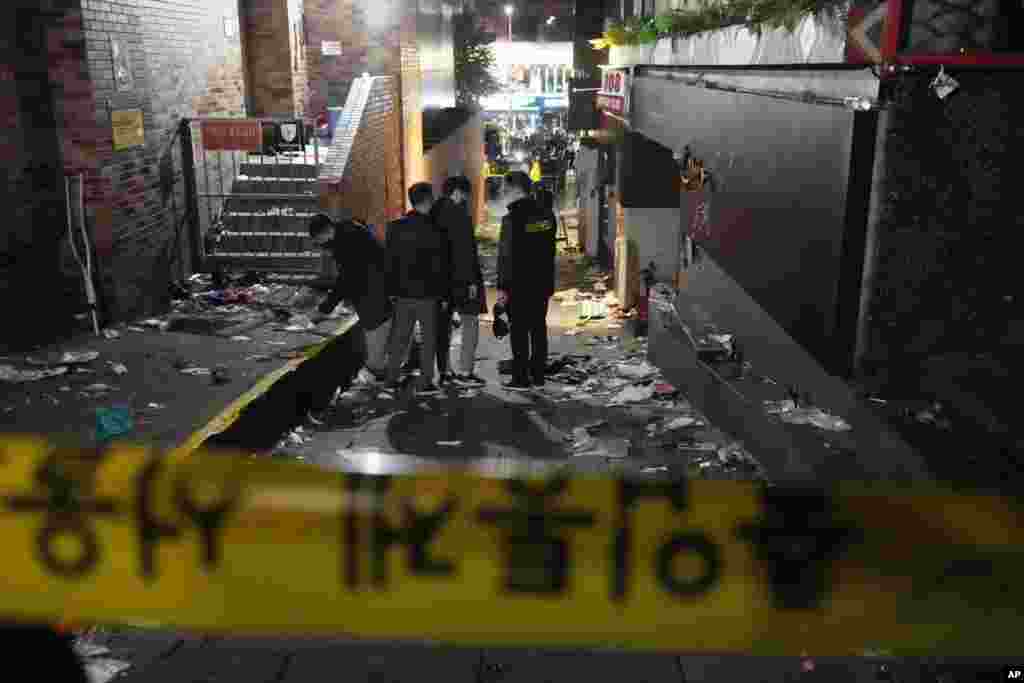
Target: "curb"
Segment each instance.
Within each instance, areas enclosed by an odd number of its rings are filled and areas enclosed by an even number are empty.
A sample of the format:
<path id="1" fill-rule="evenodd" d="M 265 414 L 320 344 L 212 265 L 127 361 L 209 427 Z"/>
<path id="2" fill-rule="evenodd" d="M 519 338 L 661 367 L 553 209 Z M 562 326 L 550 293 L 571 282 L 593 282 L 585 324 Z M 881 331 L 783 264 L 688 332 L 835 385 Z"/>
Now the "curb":
<path id="1" fill-rule="evenodd" d="M 169 460 L 177 460 L 186 458 L 202 446 L 209 439 L 226 432 L 237 422 L 244 412 L 253 402 L 269 393 L 282 378 L 296 370 L 305 363 L 317 357 L 333 342 L 349 333 L 359 323 L 357 318 L 344 323 L 332 334 L 331 338 L 316 344 L 301 357 L 290 360 L 284 365 L 263 376 L 247 391 L 233 401 L 203 427 L 193 433 L 182 443 L 171 450 L 168 454 Z"/>

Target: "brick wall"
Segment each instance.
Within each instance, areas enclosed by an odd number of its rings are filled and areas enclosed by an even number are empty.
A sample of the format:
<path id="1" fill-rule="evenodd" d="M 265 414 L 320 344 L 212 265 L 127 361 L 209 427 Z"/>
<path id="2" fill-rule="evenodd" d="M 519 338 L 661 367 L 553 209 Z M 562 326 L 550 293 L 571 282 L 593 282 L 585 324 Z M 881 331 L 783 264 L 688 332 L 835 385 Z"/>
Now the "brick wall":
<path id="1" fill-rule="evenodd" d="M 292 49 L 293 33 L 291 29 L 294 12 L 291 7 L 291 0 L 245 0 L 242 27 L 245 32 L 247 51 L 247 67 L 251 82 L 253 114 L 259 116 L 290 115 L 295 108 L 294 65 Z"/>
<path id="2" fill-rule="evenodd" d="M 398 135 L 399 113 L 395 80 L 389 76 L 357 80 L 352 88 L 333 141 L 322 168 L 319 186 L 321 206 L 332 215 L 338 217 L 356 217 L 378 226 L 378 237 L 383 239 L 383 228 L 386 223 L 400 216 L 404 209 L 400 140 Z"/>
<path id="3" fill-rule="evenodd" d="M 304 0 L 288 0 L 289 22 L 291 29 L 289 38 L 291 47 L 293 99 L 294 114 L 299 117 L 305 117 L 308 94 L 308 78 L 307 63 L 308 59 L 305 46 L 304 13 Z"/>
<path id="4" fill-rule="evenodd" d="M 174 255 L 183 254 L 188 232 L 174 239 L 184 202 L 179 143 L 171 143 L 180 118 L 199 115 L 239 115 L 244 113 L 244 83 L 237 0 L 82 0 L 88 67 L 94 91 L 94 120 L 103 132 L 96 154 L 99 173 L 89 180 L 95 187 L 91 205 L 98 243 L 108 246 L 100 261 L 105 277 L 104 286 L 112 314 L 119 319 L 161 311 L 167 304 L 167 281 L 182 269 L 171 265 Z M 143 146 L 114 152 L 110 113 L 112 109 L 142 109 L 146 138 Z M 111 38 L 116 39 L 129 59 L 132 82 L 122 91 L 114 83 Z M 230 184 L 231 167 L 208 169 Z"/>
<path id="5" fill-rule="evenodd" d="M 1015 317 L 1015 272 L 1019 251 L 1012 242 L 1024 226 L 1016 196 L 1018 163 L 1024 153 L 1024 133 L 1018 124 L 1024 114 L 1024 104 L 1018 94 L 1024 86 L 1024 77 L 1018 72 L 987 74 L 955 73 L 961 88 L 943 102 L 929 88 L 930 75 L 906 80 L 894 93 L 889 115 L 891 124 L 883 146 L 882 172 L 876 190 L 881 200 L 868 311 L 866 369 L 914 365 L 913 360 L 952 351 L 997 352 L 1012 345 L 1007 324 Z"/>
<path id="6" fill-rule="evenodd" d="M 0 9 L 0 150 L 4 177 L 3 189 L 4 223 L 0 230 L 0 315 L 10 323 L 0 337 L 0 345 L 16 347 L 43 342 L 70 331 L 74 325 L 73 315 L 85 308 L 84 287 L 66 241 L 67 209 L 64 174 L 87 173 L 87 205 L 95 192 L 97 128 L 88 77 L 82 67 L 85 50 L 80 9 L 53 6 L 58 3 L 22 1 L 4 3 Z M 72 183 L 72 206 L 77 206 L 78 183 Z M 76 212 L 72 219 L 76 226 L 80 223 Z"/>

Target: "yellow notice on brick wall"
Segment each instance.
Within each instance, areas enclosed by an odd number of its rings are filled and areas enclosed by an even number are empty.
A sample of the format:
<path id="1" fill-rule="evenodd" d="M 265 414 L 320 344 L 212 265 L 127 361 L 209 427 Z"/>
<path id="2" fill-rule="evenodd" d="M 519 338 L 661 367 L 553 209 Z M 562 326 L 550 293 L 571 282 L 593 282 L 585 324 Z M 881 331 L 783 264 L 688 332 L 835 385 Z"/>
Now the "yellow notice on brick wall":
<path id="1" fill-rule="evenodd" d="M 143 113 L 141 109 L 113 110 L 111 115 L 114 149 L 119 151 L 144 145 L 144 130 Z"/>

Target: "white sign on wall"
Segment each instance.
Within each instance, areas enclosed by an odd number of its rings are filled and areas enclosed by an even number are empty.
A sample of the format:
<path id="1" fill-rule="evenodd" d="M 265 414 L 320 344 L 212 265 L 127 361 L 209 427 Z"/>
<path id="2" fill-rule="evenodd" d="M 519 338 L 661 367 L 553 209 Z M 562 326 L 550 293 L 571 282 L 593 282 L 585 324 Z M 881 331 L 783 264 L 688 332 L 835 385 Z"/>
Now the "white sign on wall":
<path id="1" fill-rule="evenodd" d="M 341 56 L 342 52 L 341 41 L 322 41 L 321 52 L 323 56 Z"/>

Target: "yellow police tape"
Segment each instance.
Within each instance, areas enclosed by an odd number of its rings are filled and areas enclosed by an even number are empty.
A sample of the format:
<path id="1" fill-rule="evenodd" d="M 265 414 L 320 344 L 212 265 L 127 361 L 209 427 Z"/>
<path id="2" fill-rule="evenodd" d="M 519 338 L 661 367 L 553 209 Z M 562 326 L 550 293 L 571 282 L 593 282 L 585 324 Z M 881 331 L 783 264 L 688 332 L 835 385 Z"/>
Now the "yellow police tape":
<path id="1" fill-rule="evenodd" d="M 143 448 L 118 447 L 102 453 L 58 450 L 40 439 L 14 438 L 0 442 L 0 538 L 5 549 L 0 601 L 1 616 L 64 622 L 149 625 L 244 634 L 338 634 L 385 639 L 429 639 L 462 644 L 612 647 L 689 652 L 846 655 L 881 649 L 895 654 L 1002 655 L 1018 653 L 1024 616 L 1024 531 L 1019 503 L 996 496 L 957 494 L 936 489 L 859 484 L 799 495 L 744 482 L 711 481 L 667 482 L 609 477 L 493 478 L 471 470 L 422 470 L 397 477 L 344 473 L 274 460 L 199 452 L 172 459 Z"/>

